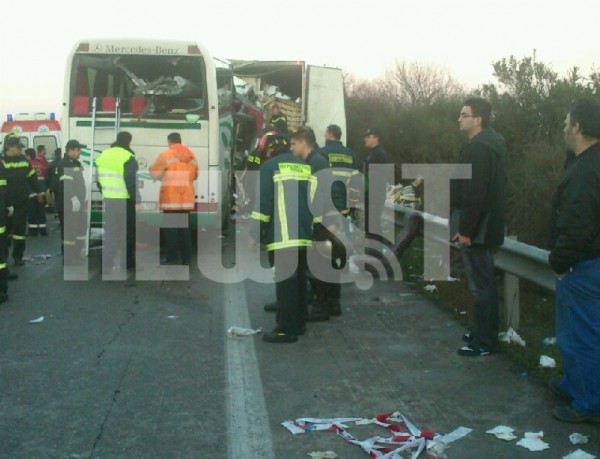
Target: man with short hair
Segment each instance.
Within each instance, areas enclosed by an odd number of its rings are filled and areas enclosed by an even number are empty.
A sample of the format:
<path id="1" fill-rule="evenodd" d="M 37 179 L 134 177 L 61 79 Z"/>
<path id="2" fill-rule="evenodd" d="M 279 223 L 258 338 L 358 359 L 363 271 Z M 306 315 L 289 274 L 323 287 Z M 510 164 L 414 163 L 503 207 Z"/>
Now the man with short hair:
<path id="1" fill-rule="evenodd" d="M 385 188 L 377 187 L 375 193 L 371 195 L 369 191 L 369 182 L 378 179 L 375 177 L 371 177 L 370 165 L 375 164 L 385 164 L 389 163 L 388 157 L 381 144 L 382 134 L 380 130 L 376 128 L 369 128 L 364 135 L 364 143 L 368 151 L 363 163 L 362 171 L 364 175 L 364 195 L 365 199 L 364 226 L 367 237 L 377 240 L 382 240 L 381 221 L 381 217 L 385 201 Z"/>
<path id="2" fill-rule="evenodd" d="M 55 179 L 52 183 L 56 206 L 61 228 L 61 233 L 63 260 L 65 266 L 73 266 L 82 264 L 83 260 L 82 253 L 85 245 L 87 228 L 86 207 L 86 188 L 83 173 L 83 167 L 79 159 L 82 146 L 77 140 L 69 140 L 65 146 L 65 156 L 56 164 Z"/>
<path id="3" fill-rule="evenodd" d="M 460 152 L 458 163 L 471 166 L 472 178 L 468 180 L 452 180 L 451 197 L 452 219 L 458 222 L 455 229 L 451 227 L 451 239 L 459 244 L 467 278 L 469 289 L 475 300 L 475 327 L 473 332 L 465 334 L 463 338 L 468 344 L 457 351 L 460 356 L 485 356 L 496 350 L 498 338 L 499 318 L 498 294 L 496 284 L 494 262 L 494 250 L 503 244 L 505 228 L 505 199 L 506 175 L 503 160 L 506 150 L 504 138 L 488 125 L 491 117 L 491 105 L 483 98 L 469 98 L 464 103 L 458 119 L 459 128 L 469 139 Z"/>
<path id="4" fill-rule="evenodd" d="M 564 376 L 549 380 L 550 388 L 562 398 L 569 400 L 571 404 L 555 407 L 552 413 L 556 419 L 566 422 L 587 422 L 600 423 L 600 102 L 596 99 L 576 99 L 571 105 L 565 120 L 564 134 L 566 143 L 575 156 L 567 165 L 559 184 L 554 200 L 549 262 L 556 276 L 556 332 L 557 342 L 563 359 Z"/>
<path id="5" fill-rule="evenodd" d="M 263 334 L 263 340 L 272 343 L 290 343 L 298 341 L 298 335 L 305 333 L 305 323 L 307 302 L 306 293 L 306 249 L 311 246 L 313 217 L 309 206 L 314 195 L 312 190 L 315 185 L 310 166 L 292 154 L 288 149 L 288 142 L 283 136 L 272 136 L 267 140 L 266 149 L 272 156 L 260 166 L 260 187 L 252 217 L 254 221 L 251 226 L 249 242 L 250 248 L 255 247 L 259 240 L 266 244 L 269 260 L 275 271 L 276 297 L 280 306 L 277 313 L 277 326 L 272 332 Z"/>
<path id="6" fill-rule="evenodd" d="M 30 194 L 35 193 L 38 204 L 43 202 L 44 193 L 37 193 L 38 187 L 37 175 L 27 159 L 22 153 L 23 146 L 18 137 L 10 136 L 5 143 L 5 156 L 3 160 L 7 185 L 7 204 L 14 209 L 12 215 L 7 222 L 9 238 L 12 234 L 12 242 L 13 246 L 12 255 L 15 265 L 19 266 L 24 264 L 23 257 L 26 246 L 26 234 L 28 202 Z"/>
<path id="7" fill-rule="evenodd" d="M 132 136 L 129 132 L 123 131 L 117 135 L 117 140 L 94 161 L 97 169 L 98 185 L 104 199 L 104 244 L 102 265 L 103 274 L 111 276 L 115 271 L 126 270 L 134 270 L 136 266 L 135 255 L 136 223 L 136 213 L 139 209 L 138 204 L 141 200 L 138 189 L 137 178 L 138 165 L 131 147 Z M 121 250 L 119 263 L 115 266 L 115 258 L 120 248 Z M 122 248 L 122 235 L 125 235 L 125 243 Z"/>
<path id="8" fill-rule="evenodd" d="M 193 152 L 182 144 L 180 133 L 170 133 L 167 138 L 168 148 L 159 155 L 149 169 L 151 176 L 156 180 L 161 180 L 159 207 L 163 213 L 174 213 L 185 214 L 188 221 L 188 226 L 184 228 L 163 228 L 164 233 L 167 244 L 167 257 L 161 261 L 162 265 L 175 264 L 179 261 L 183 264 L 189 264 L 192 256 L 192 244 L 189 223 L 189 213 L 194 210 L 195 202 L 195 191 L 193 183 L 198 178 L 198 166 Z"/>

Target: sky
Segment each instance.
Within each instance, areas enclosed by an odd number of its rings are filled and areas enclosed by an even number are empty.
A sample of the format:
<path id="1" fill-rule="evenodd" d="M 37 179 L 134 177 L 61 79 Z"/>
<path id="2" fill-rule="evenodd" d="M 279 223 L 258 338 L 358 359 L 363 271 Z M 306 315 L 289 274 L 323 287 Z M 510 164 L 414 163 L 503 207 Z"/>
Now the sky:
<path id="1" fill-rule="evenodd" d="M 560 74 L 576 64 L 587 75 L 596 62 L 600 67 L 600 45 L 597 22 L 600 11 L 600 2 L 589 0 L 573 0 L 565 2 L 515 0 L 495 1 L 402 0 L 304 1 L 196 0 L 176 0 L 164 3 L 121 0 L 105 0 L 98 2 L 30 0 L 19 7 L 18 20 L 3 21 L 2 36 L 0 43 L 0 118 L 5 121 L 7 113 L 54 111 L 60 113 L 66 62 L 73 45 L 83 38 L 147 38 L 203 42 L 214 56 L 225 58 L 276 60 L 303 60 L 310 64 L 336 66 L 360 78 L 377 78 L 396 61 L 419 62 L 444 67 L 460 82 L 471 88 L 493 80 L 491 62 L 514 55 L 518 58 L 531 55 L 535 48 L 539 60 L 551 65 Z"/>

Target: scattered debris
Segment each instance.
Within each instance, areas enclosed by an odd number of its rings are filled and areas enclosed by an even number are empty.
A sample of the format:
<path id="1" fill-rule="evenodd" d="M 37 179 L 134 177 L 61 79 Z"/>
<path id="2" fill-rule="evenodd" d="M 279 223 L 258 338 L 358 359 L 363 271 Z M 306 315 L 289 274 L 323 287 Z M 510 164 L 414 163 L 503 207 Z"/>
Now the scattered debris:
<path id="1" fill-rule="evenodd" d="M 460 311 L 461 316 L 462 315 L 466 315 L 467 313 L 467 311 Z"/>
<path id="2" fill-rule="evenodd" d="M 425 290 L 429 292 L 432 293 L 438 290 L 437 286 L 433 284 L 429 284 L 424 287 L 424 291 Z"/>
<path id="3" fill-rule="evenodd" d="M 30 256 L 32 255 L 25 256 L 21 259 L 25 262 L 34 262 L 39 260 L 43 260 L 44 261 L 49 259 L 53 257 L 53 255 L 49 254 L 38 254 L 40 255 Z M 41 263 L 34 263 L 37 264 L 43 264 Z"/>
<path id="4" fill-rule="evenodd" d="M 227 331 L 228 337 L 232 338 L 242 336 L 249 336 L 258 334 L 262 333 L 263 329 L 261 328 L 255 329 L 245 328 L 233 326 L 234 327 L 230 327 Z"/>
<path id="5" fill-rule="evenodd" d="M 495 435 L 499 439 L 507 441 L 511 441 L 519 438 L 513 434 L 514 430 L 510 427 L 502 425 L 500 425 L 492 429 L 487 431 L 486 433 Z"/>
<path id="6" fill-rule="evenodd" d="M 311 458 L 316 459 L 335 459 L 339 456 L 334 452 L 332 451 L 320 452 L 314 451 L 308 454 Z"/>
<path id="7" fill-rule="evenodd" d="M 451 276 L 448 276 L 448 277 L 447 281 L 450 282 L 457 282 L 461 280 L 459 278 L 455 278 Z"/>
<path id="8" fill-rule="evenodd" d="M 38 323 L 39 323 L 43 322 L 45 318 L 44 316 L 40 316 L 39 318 L 32 320 L 28 321 L 33 324 Z"/>
<path id="9" fill-rule="evenodd" d="M 536 433 L 532 432 L 528 432 L 524 434 L 524 438 L 518 441 L 516 444 L 532 451 L 541 451 L 550 448 L 549 444 L 543 441 L 543 431 L 541 431 Z"/>
<path id="10" fill-rule="evenodd" d="M 388 185 L 386 196 L 386 200 L 393 203 L 397 203 L 403 206 L 408 207 L 414 208 L 420 206 L 421 200 L 415 196 L 415 188 L 411 185 L 405 186 L 401 185 L 403 184 L 393 185 L 394 186 Z"/>
<path id="11" fill-rule="evenodd" d="M 582 444 L 587 444 L 589 440 L 588 437 L 582 434 L 578 433 L 574 433 L 569 436 L 570 441 L 573 445 Z"/>
<path id="12" fill-rule="evenodd" d="M 295 435 L 316 431 L 332 431 L 349 443 L 359 446 L 371 457 L 375 457 L 391 459 L 400 457 L 399 452 L 411 452 L 413 458 L 417 458 L 425 449 L 431 458 L 441 458 L 446 445 L 461 438 L 470 433 L 472 429 L 461 427 L 446 436 L 437 435 L 432 431 L 420 430 L 398 411 L 377 415 L 374 419 L 364 418 L 339 418 L 327 419 L 303 418 L 292 421 L 286 421 L 281 424 L 291 433 Z M 348 422 L 353 422 L 357 425 L 375 424 L 386 429 L 392 435 L 388 437 L 376 436 L 360 441 L 346 430 Z"/>
<path id="13" fill-rule="evenodd" d="M 541 355 L 539 363 L 540 367 L 545 368 L 555 368 L 556 366 L 556 361 L 552 358 L 548 356 L 544 355 Z"/>
<path id="14" fill-rule="evenodd" d="M 175 315 L 170 315 L 166 317 L 169 319 L 175 319 L 178 317 Z"/>
<path id="15" fill-rule="evenodd" d="M 543 340 L 543 344 L 546 345 L 555 345 L 557 344 L 557 340 L 556 337 L 548 337 Z"/>
<path id="16" fill-rule="evenodd" d="M 218 235 L 219 240 L 220 239 L 224 239 L 226 237 L 223 235 Z"/>
<path id="17" fill-rule="evenodd" d="M 590 454 L 580 449 L 579 449 L 574 452 L 566 456 L 563 456 L 563 459 L 596 459 L 596 456 Z"/>
<path id="18" fill-rule="evenodd" d="M 499 334 L 499 340 L 503 342 L 509 343 L 514 343 L 525 347 L 526 343 L 515 330 L 510 326 L 507 331 Z"/>

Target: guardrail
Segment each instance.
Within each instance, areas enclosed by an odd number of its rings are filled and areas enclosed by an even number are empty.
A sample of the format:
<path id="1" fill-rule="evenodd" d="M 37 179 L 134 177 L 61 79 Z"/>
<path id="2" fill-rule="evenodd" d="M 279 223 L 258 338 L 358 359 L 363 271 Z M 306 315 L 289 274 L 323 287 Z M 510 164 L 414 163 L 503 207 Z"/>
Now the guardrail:
<path id="1" fill-rule="evenodd" d="M 519 282 L 521 278 L 555 292 L 555 277 L 548 263 L 548 251 L 522 243 L 507 237 L 503 246 L 499 248 L 495 256 L 495 267 L 504 272 L 504 304 L 502 318 L 506 327 L 511 326 L 515 329 L 519 328 L 520 312 L 520 305 Z M 436 242 L 450 245 L 445 235 L 449 235 L 448 220 L 443 218 L 406 207 L 386 202 L 386 210 L 383 214 L 384 219 L 391 221 L 397 226 L 402 227 L 405 218 L 414 213 L 419 214 L 430 228 L 435 230 L 425 236 L 431 236 Z"/>

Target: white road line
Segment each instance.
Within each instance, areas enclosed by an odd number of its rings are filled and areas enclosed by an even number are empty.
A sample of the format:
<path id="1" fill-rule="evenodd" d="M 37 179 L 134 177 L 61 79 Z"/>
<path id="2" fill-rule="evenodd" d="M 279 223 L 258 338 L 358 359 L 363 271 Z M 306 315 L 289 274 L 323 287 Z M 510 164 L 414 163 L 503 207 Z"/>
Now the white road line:
<path id="1" fill-rule="evenodd" d="M 226 375 L 228 400 L 227 404 L 228 414 L 228 459 L 247 459 L 252 458 L 271 459 L 275 458 L 262 384 L 254 342 L 255 337 L 251 336 L 237 339 L 226 338 Z M 226 327 L 235 326 L 250 328 L 250 322 L 244 284 L 237 283 L 224 285 L 223 301 L 224 305 L 224 318 Z M 226 336 L 225 328 L 222 335 Z"/>

